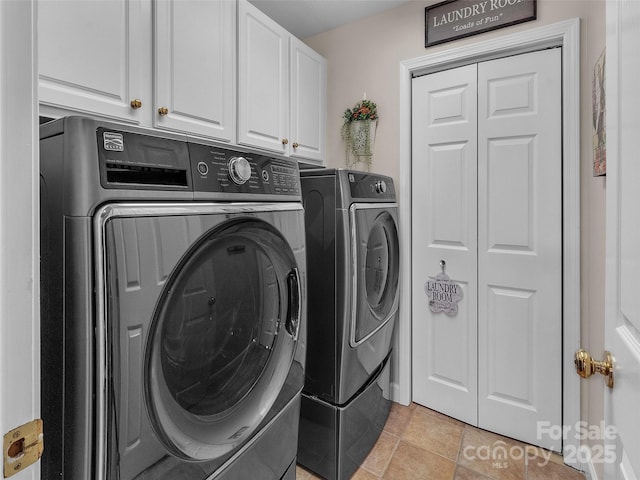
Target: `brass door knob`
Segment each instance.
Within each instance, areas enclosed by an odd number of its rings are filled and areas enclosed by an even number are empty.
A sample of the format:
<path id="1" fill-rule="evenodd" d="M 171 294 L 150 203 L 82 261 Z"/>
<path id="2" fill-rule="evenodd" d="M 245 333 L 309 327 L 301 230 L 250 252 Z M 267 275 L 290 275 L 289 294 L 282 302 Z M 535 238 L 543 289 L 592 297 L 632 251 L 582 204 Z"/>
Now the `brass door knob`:
<path id="1" fill-rule="evenodd" d="M 137 99 L 133 99 L 132 101 L 131 99 L 130 105 L 133 110 L 138 109 L 142 107 L 142 103 L 141 100 Z"/>
<path id="2" fill-rule="evenodd" d="M 283 140 L 282 138 L 282 143 L 283 145 L 287 145 L 289 141 L 287 140 L 289 139 L 284 138 Z"/>
<path id="3" fill-rule="evenodd" d="M 297 149 L 299 146 L 300 145 L 296 142 L 295 141 L 292 145 L 294 149 Z"/>
<path id="4" fill-rule="evenodd" d="M 160 107 L 159 109 L 158 107 L 158 114 L 162 116 L 164 116 L 168 115 L 169 111 L 168 108 L 164 107 Z"/>
<path id="5" fill-rule="evenodd" d="M 579 349 L 575 354 L 575 359 L 574 361 L 577 373 L 583 378 L 588 378 L 595 373 L 599 373 L 607 377 L 607 386 L 612 389 L 614 385 L 614 361 L 610 352 L 606 351 L 604 352 L 605 360 L 601 361 L 594 360 L 588 352 L 583 349 Z"/>

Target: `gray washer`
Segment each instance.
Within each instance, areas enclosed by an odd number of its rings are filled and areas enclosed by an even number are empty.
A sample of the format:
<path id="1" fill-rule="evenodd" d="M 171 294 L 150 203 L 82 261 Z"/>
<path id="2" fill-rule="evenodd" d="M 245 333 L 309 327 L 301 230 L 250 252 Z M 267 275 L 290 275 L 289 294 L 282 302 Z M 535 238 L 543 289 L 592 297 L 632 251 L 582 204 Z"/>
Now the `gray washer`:
<path id="1" fill-rule="evenodd" d="M 303 214 L 297 162 L 185 137 L 78 117 L 68 117 L 41 126 L 41 240 L 42 408 L 47 446 L 42 460 L 43 478 L 65 478 L 70 480 L 195 479 L 295 479 L 297 433 L 305 354 L 306 322 L 306 265 Z"/>

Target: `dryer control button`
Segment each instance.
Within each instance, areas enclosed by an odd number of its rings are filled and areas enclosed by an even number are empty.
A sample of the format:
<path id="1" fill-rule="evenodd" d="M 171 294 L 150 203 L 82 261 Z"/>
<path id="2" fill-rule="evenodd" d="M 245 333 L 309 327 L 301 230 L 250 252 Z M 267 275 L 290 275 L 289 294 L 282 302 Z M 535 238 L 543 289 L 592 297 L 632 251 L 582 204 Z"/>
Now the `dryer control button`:
<path id="1" fill-rule="evenodd" d="M 251 166 L 247 159 L 243 157 L 232 157 L 228 162 L 229 176 L 234 183 L 241 185 L 245 183 L 250 179 L 251 175 Z"/>
<path id="2" fill-rule="evenodd" d="M 375 189 L 377 193 L 382 194 L 386 192 L 387 188 L 386 182 L 382 180 L 380 180 L 375 183 Z"/>

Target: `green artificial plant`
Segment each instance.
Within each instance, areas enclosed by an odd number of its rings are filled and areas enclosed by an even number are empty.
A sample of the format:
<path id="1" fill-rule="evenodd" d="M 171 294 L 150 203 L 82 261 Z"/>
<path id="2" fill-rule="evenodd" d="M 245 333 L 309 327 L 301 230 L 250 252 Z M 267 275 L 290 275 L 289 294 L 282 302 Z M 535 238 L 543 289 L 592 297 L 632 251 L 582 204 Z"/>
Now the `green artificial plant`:
<path id="1" fill-rule="evenodd" d="M 348 167 L 352 168 L 359 162 L 364 162 L 369 170 L 372 159 L 372 144 L 375 137 L 375 125 L 378 119 L 377 106 L 373 101 L 365 100 L 359 101 L 352 109 L 346 109 L 343 115 L 344 122 L 341 131 L 342 138 L 345 143 L 346 162 Z"/>

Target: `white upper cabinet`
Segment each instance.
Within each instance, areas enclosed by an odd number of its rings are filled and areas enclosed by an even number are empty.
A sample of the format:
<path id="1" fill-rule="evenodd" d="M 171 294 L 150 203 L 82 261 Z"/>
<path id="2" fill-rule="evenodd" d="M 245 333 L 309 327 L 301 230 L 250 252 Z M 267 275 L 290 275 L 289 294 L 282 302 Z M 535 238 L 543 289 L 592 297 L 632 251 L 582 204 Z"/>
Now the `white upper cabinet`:
<path id="1" fill-rule="evenodd" d="M 326 60 L 255 7 L 246 0 L 38 0 L 39 79 L 39 99 L 41 114 L 53 117 L 75 113 L 190 134 L 260 148 L 320 164 L 324 163 L 326 135 Z"/>
<path id="2" fill-rule="evenodd" d="M 208 137 L 231 142 L 235 140 L 236 74 L 236 0 L 203 1 L 199 0 L 105 0 L 83 1 L 42 0 L 38 2 L 39 32 L 40 103 L 44 114 L 64 114 L 75 112 Z"/>
<path id="3" fill-rule="evenodd" d="M 158 0 L 155 5 L 155 62 L 154 66 L 155 96 L 154 126 L 231 141 L 235 140 L 235 101 L 236 3 L 230 0 L 212 1 L 190 0 Z"/>
<path id="4" fill-rule="evenodd" d="M 238 50 L 239 74 L 238 105 L 238 143 L 271 150 L 280 153 L 323 163 L 325 154 L 326 92 L 326 60 L 288 32 L 247 1 L 239 0 Z"/>
<path id="5" fill-rule="evenodd" d="M 296 38 L 291 37 L 291 58 L 290 136 L 291 144 L 290 155 L 316 161 L 323 162 L 325 158 L 326 118 L 326 59 Z"/>
<path id="6" fill-rule="evenodd" d="M 41 105 L 55 108 L 68 109 L 82 113 L 99 113 L 104 116 L 140 123 L 142 115 L 137 101 L 151 108 L 151 98 L 145 98 L 146 91 L 143 79 L 145 38 L 150 36 L 150 26 L 143 21 L 143 8 L 149 8 L 140 1 L 76 1 L 40 0 L 37 5 L 38 18 L 39 96 Z"/>
<path id="7" fill-rule="evenodd" d="M 238 142 L 244 144 L 267 149 L 282 153 L 288 153 L 289 107 L 289 33 L 259 10 L 245 0 L 239 0 L 239 22 L 238 53 L 239 69 L 238 112 L 239 121 Z"/>

